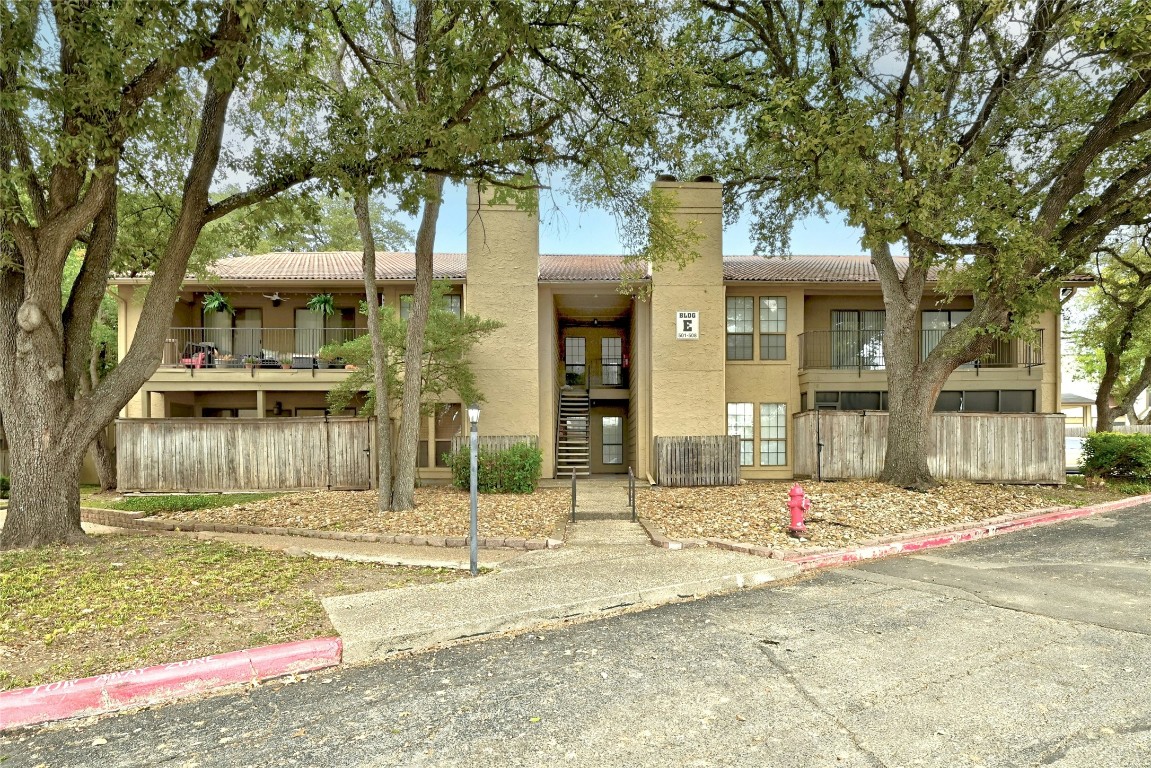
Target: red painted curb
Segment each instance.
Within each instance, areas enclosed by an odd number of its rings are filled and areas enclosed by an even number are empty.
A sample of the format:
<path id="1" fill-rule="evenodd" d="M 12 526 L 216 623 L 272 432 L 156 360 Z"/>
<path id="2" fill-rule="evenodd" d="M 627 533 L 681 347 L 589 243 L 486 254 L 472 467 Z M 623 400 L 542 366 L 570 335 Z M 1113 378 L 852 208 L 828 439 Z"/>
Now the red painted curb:
<path id="1" fill-rule="evenodd" d="M 251 683 L 295 673 L 319 670 L 340 664 L 342 650 L 342 639 L 335 637 L 312 639 L 226 653 L 218 655 L 42 685 L 34 687 L 0 692 L 0 731 L 13 727 L 105 713 L 121 709 L 158 703 L 238 683 Z"/>
<path id="2" fill-rule="evenodd" d="M 861 561 L 952 545 L 1034 527 L 1087 517 L 1097 514 L 1141 505 L 1151 502 L 1151 495 L 1143 495 L 1105 503 L 1089 507 L 1044 510 L 1037 514 L 989 523 L 958 531 L 941 532 L 937 531 L 896 541 L 865 545 L 852 549 L 784 557 L 785 561 L 795 563 L 804 571 L 819 568 L 847 565 Z"/>

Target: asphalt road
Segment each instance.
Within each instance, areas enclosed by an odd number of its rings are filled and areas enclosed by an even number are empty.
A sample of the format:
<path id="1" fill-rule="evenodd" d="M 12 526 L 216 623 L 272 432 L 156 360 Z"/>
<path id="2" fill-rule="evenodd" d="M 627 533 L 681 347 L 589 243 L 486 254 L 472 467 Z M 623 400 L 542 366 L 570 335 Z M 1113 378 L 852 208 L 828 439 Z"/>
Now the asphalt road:
<path id="1" fill-rule="evenodd" d="M 302 683 L 276 685 L 70 726 L 0 737 L 0 766 L 616 766 L 1082 766 L 1095 768 L 1151 766 L 1151 506 L 826 574 L 798 582 L 435 652 L 403 660 L 315 675 Z"/>

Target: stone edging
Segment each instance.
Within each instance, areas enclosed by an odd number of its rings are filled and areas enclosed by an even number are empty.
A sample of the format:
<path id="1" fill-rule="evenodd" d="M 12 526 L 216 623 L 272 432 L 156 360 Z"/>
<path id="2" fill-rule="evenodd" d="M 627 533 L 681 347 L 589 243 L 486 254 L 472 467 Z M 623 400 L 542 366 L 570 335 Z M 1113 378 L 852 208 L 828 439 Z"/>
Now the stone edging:
<path id="1" fill-rule="evenodd" d="M 1151 502 L 1150 494 L 1128 498 L 1086 507 L 1051 507 L 998 516 L 981 521 L 961 523 L 930 529 L 901 533 L 869 540 L 851 548 L 835 549 L 827 547 L 798 550 L 784 550 L 716 538 L 679 540 L 670 539 L 654 524 L 646 520 L 640 520 L 653 545 L 668 549 L 708 546 L 751 555 L 793 562 L 805 569 L 849 564 L 853 562 L 969 541 L 1031 527 L 1065 521 L 1140 505 Z"/>
<path id="2" fill-rule="evenodd" d="M 466 547 L 469 539 L 461 536 L 421 536 L 402 534 L 357 533 L 338 531 L 324 531 L 307 529 L 178 521 L 145 518 L 139 513 L 88 507 L 81 507 L 81 521 L 112 527 L 159 532 L 202 532 L 294 536 L 341 541 L 439 547 Z M 478 539 L 478 547 L 485 549 L 504 549 L 527 550 L 557 549 L 563 546 L 563 541 L 555 538 L 531 539 L 516 537 L 488 537 Z"/>

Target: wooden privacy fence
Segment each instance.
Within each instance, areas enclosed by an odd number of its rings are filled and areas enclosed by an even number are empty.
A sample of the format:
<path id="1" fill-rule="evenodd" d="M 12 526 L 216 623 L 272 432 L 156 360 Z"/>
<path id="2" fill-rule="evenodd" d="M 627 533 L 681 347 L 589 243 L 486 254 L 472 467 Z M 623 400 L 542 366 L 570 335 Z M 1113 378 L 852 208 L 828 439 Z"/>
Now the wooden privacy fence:
<path id="1" fill-rule="evenodd" d="M 665 486 L 690 486 L 733 485 L 738 484 L 740 477 L 740 448 L 738 436 L 730 435 L 714 436 L 655 437 L 656 470 L 658 484 Z"/>
<path id="2" fill-rule="evenodd" d="M 1121 433 L 1134 433 L 1151 434 L 1151 425 L 1114 425 L 1110 431 Z M 1065 437 L 1084 437 L 1088 434 L 1096 431 L 1093 427 L 1073 426 L 1066 426 L 1065 431 Z"/>
<path id="3" fill-rule="evenodd" d="M 935 478 L 984 482 L 1059 484 L 1065 482 L 1063 414 L 1005 414 L 937 413 L 932 416 L 928 439 L 928 466 Z M 872 411 L 828 411 L 802 412 L 793 417 L 794 452 L 794 474 L 799 477 L 830 479 L 857 479 L 877 477 L 882 468 L 886 447 L 887 413 Z M 821 452 L 817 450 L 817 443 L 824 445 Z"/>
<path id="4" fill-rule="evenodd" d="M 501 451 L 519 443 L 526 443 L 538 448 L 538 435 L 485 435 L 481 434 L 477 437 L 480 450 L 494 450 Z M 451 445 L 453 452 L 470 446 L 470 435 L 465 431 L 464 435 L 452 438 Z"/>
<path id="5" fill-rule="evenodd" d="M 117 465 L 119 490 L 157 492 L 206 492 L 243 490 L 329 489 L 360 490 L 372 487 L 374 421 L 370 419 L 351 417 L 305 417 L 268 419 L 123 419 L 117 421 Z"/>

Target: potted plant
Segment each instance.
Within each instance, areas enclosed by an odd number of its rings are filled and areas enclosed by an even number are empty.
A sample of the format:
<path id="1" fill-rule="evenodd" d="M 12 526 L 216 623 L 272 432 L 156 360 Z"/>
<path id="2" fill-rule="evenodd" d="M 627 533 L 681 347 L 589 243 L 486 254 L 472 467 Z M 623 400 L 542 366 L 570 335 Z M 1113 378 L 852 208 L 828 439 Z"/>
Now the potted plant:
<path id="1" fill-rule="evenodd" d="M 234 316 L 235 312 L 231 304 L 229 299 L 217 290 L 215 290 L 203 296 L 202 304 L 205 312 L 226 312 Z"/>
<path id="2" fill-rule="evenodd" d="M 319 314 L 325 318 L 329 317 L 335 313 L 334 298 L 331 293 L 322 293 L 311 296 L 306 304 L 308 309 Z"/>
<path id="3" fill-rule="evenodd" d="M 279 361 L 283 370 L 288 370 L 292 368 L 292 356 L 288 354 L 281 354 L 279 357 Z"/>
<path id="4" fill-rule="evenodd" d="M 250 370 L 255 368 L 255 367 L 259 362 L 259 358 L 253 355 L 248 355 L 243 357 L 243 362 L 246 368 Z"/>

